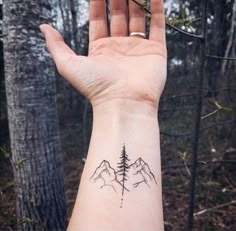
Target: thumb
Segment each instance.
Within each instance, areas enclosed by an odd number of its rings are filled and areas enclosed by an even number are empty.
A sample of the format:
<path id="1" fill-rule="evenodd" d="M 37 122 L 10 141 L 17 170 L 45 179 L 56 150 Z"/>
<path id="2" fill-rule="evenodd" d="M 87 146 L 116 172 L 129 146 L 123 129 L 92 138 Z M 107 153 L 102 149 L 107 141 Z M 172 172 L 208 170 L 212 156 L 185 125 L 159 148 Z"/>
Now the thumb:
<path id="1" fill-rule="evenodd" d="M 77 56 L 73 50 L 67 46 L 59 32 L 57 31 L 49 25 L 45 24 L 41 24 L 43 25 L 40 25 L 40 29 L 43 34 L 46 41 L 46 45 L 48 50 L 52 57 L 57 67 L 58 72 L 65 78 L 74 85 L 72 77 L 73 77 L 73 72 L 75 72 L 75 62 L 78 71 L 78 66 L 80 66 L 80 63 L 83 63 L 83 59 L 87 58 L 82 56 Z"/>

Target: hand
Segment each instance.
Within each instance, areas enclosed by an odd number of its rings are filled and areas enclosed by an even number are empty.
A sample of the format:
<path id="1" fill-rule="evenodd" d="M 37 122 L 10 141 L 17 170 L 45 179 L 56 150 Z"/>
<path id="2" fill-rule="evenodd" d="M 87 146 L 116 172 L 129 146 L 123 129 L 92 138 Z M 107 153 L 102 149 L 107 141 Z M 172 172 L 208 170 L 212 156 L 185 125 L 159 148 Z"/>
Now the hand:
<path id="1" fill-rule="evenodd" d="M 128 36 L 128 32 L 145 32 L 145 13 L 140 7 L 131 0 L 129 0 L 129 10 L 125 0 L 110 0 L 111 26 L 110 24 L 111 37 L 108 37 L 105 8 L 105 0 L 90 0 L 90 5 L 89 20 L 90 24 L 89 35 L 89 53 L 88 57 L 78 56 L 66 45 L 58 32 L 48 25 L 41 25 L 40 29 L 45 36 L 47 47 L 50 52 L 60 74 L 72 84 L 77 89 L 88 98 L 94 107 L 109 101 L 119 100 L 127 100 L 136 101 L 149 104 L 156 108 L 165 83 L 166 77 L 166 58 L 165 25 L 163 6 L 163 0 L 151 0 L 151 16 L 150 35 L 149 40 L 138 36 Z"/>

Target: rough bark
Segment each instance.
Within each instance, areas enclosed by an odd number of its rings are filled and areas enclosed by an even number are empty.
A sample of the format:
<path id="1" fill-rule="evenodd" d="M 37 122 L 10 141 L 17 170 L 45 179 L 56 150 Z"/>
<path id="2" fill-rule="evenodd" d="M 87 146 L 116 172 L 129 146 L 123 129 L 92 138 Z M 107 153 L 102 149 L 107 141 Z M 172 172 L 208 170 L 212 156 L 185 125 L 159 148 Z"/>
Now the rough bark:
<path id="1" fill-rule="evenodd" d="M 81 0 L 77 2 L 77 16 L 76 14 L 78 24 L 76 37 L 74 38 L 78 40 L 74 42 L 78 44 L 78 53 L 81 55 L 87 55 L 88 53 L 88 9 L 89 7 L 88 0 Z M 74 1 L 76 0 L 72 0 Z"/>
<path id="2" fill-rule="evenodd" d="M 16 183 L 17 205 L 18 230 L 65 230 L 66 216 L 63 177 L 62 162 L 60 154 L 60 147 L 56 104 L 55 76 L 54 67 L 46 50 L 43 38 L 38 28 L 40 24 L 51 20 L 51 0 L 3 0 L 4 24 L 4 49 L 5 71 L 9 124 L 11 142 L 12 160 L 14 167 L 14 174 Z"/>
<path id="3" fill-rule="evenodd" d="M 233 4 L 232 11 L 231 24 L 229 32 L 229 37 L 225 52 L 224 57 L 230 57 L 231 54 L 231 57 L 235 57 L 236 49 L 236 41 L 235 43 L 236 37 L 236 0 L 235 0 Z M 225 74 L 227 65 L 230 62 L 227 60 L 223 60 L 221 68 L 222 77 Z"/>
<path id="4" fill-rule="evenodd" d="M 223 40 L 225 39 L 224 34 L 223 28 L 225 27 L 224 12 L 225 12 L 226 4 L 223 0 L 218 2 L 214 2 L 213 13 L 214 18 L 212 28 L 212 34 L 210 46 L 208 47 L 210 54 L 213 54 L 217 56 L 223 56 L 224 47 L 223 46 Z M 217 95 L 216 89 L 217 89 L 220 83 L 220 79 L 221 60 L 217 60 L 211 59 L 208 62 L 209 75 L 208 76 L 208 86 L 210 91 L 208 93 L 208 97 L 216 97 Z"/>
<path id="5" fill-rule="evenodd" d="M 70 8 L 72 19 L 72 35 L 74 42 L 74 49 L 76 53 L 78 53 L 78 49 L 77 36 L 78 29 L 77 28 L 77 13 L 74 0 L 70 0 Z"/>

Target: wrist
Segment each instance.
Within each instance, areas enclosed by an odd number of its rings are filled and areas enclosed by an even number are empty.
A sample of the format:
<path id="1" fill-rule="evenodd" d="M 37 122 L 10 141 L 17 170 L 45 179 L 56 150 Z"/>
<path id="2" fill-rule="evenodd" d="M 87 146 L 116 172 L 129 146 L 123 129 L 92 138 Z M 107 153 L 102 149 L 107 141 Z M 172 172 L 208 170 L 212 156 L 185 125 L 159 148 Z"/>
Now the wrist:
<path id="1" fill-rule="evenodd" d="M 93 125 L 90 149 L 96 148 L 91 144 L 99 142 L 100 146 L 104 146 L 104 153 L 109 143 L 110 149 L 115 151 L 120 149 L 124 143 L 128 145 L 129 150 L 136 154 L 137 150 L 141 150 L 148 155 L 152 155 L 154 148 L 158 147 L 159 139 L 159 127 L 157 117 L 157 108 L 153 107 L 150 105 L 139 101 L 127 100 L 128 99 L 122 100 L 119 99 L 95 106 L 93 106 Z"/>
<path id="2" fill-rule="evenodd" d="M 157 117 L 157 108 L 145 103 L 138 101 L 134 101 L 125 99 L 127 100 L 119 100 L 107 102 L 93 107 L 93 126 L 91 140 L 90 139 L 89 157 L 99 162 L 101 159 L 108 160 L 111 158 L 116 159 L 114 154 L 119 152 L 124 144 L 132 155 L 132 159 L 137 159 L 140 157 L 146 156 L 146 158 L 159 158 L 160 154 L 159 146 L 159 127 Z M 99 153 L 97 146 L 99 143 Z"/>
<path id="3" fill-rule="evenodd" d="M 93 110 L 94 120 L 98 117 L 108 116 L 108 115 L 112 118 L 135 118 L 141 118 L 151 120 L 157 120 L 158 104 L 154 105 L 150 103 L 128 99 L 113 99 L 115 100 L 108 101 L 101 104 L 95 105 L 92 104 Z"/>

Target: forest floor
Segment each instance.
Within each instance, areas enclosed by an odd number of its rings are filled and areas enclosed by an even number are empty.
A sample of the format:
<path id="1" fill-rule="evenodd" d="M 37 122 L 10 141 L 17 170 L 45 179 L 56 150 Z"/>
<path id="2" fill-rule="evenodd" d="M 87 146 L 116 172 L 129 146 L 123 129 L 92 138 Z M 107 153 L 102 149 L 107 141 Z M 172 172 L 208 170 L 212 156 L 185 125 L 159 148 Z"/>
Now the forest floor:
<path id="1" fill-rule="evenodd" d="M 219 161 L 212 164 L 208 164 L 203 162 L 199 163 L 196 193 L 196 198 L 194 222 L 194 231 L 232 231 L 236 230 L 236 172 L 235 163 L 223 164 Z M 165 231 L 179 231 L 186 230 L 187 215 L 189 195 L 189 158 L 186 154 L 182 153 L 173 164 L 173 156 L 165 156 L 162 161 L 163 193 L 163 198 L 165 222 Z M 16 230 L 16 217 L 14 183 L 13 175 L 9 155 L 1 155 L 0 156 L 0 231 L 11 230 Z M 63 147 L 64 166 L 67 209 L 68 217 L 70 217 L 73 207 L 84 163 L 82 156 L 78 152 L 78 147 L 71 144 L 71 137 L 66 136 L 62 139 L 67 140 Z M 222 160 L 228 146 L 221 143 L 213 148 L 218 151 L 214 155 L 215 160 Z M 170 147 L 172 142 L 162 138 L 163 151 L 166 152 L 166 146 L 169 150 L 177 148 L 174 146 Z M 235 160 L 235 149 L 232 155 Z M 175 145 L 179 142 L 177 138 Z M 199 158 L 201 161 L 202 157 L 200 154 Z"/>

